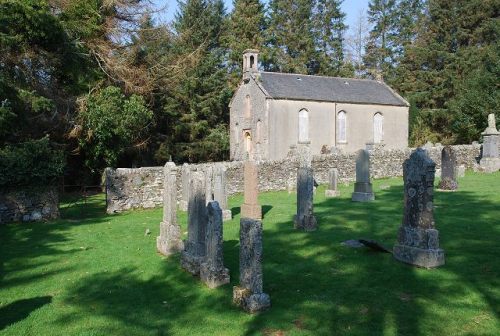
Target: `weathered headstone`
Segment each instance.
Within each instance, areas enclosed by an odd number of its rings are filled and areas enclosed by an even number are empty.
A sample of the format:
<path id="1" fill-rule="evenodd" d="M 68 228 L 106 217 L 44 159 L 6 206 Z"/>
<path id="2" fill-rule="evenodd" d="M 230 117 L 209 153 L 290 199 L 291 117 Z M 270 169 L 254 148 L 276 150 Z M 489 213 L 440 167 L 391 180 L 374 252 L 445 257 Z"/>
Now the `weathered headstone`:
<path id="1" fill-rule="evenodd" d="M 375 199 L 372 187 L 370 180 L 370 156 L 368 151 L 363 149 L 358 152 L 356 163 L 356 182 L 354 186 L 354 191 L 352 195 L 352 201 L 359 202 L 367 202 L 372 201 Z"/>
<path id="2" fill-rule="evenodd" d="M 270 299 L 269 295 L 263 292 L 263 282 L 262 263 L 263 255 L 262 232 L 262 221 L 249 218 L 241 218 L 240 223 L 240 255 L 239 259 L 240 265 L 240 285 L 233 287 L 233 302 L 248 312 L 253 313 L 264 310 L 270 306 Z"/>
<path id="3" fill-rule="evenodd" d="M 174 253 L 182 251 L 184 246 L 181 237 L 181 231 L 180 227 L 177 223 L 176 213 L 177 205 L 177 193 L 176 180 L 177 168 L 173 162 L 167 162 L 164 168 L 164 181 L 163 204 L 163 220 L 160 224 L 160 236 L 157 237 L 157 250 L 164 255 L 168 256 Z"/>
<path id="4" fill-rule="evenodd" d="M 297 212 L 294 219 L 295 228 L 307 231 L 313 231 L 317 229 L 317 222 L 313 212 L 314 179 L 311 158 L 312 160 L 310 149 L 308 145 L 299 145 L 299 166 L 297 172 Z"/>
<path id="5" fill-rule="evenodd" d="M 404 212 L 402 225 L 399 229 L 398 240 L 393 250 L 393 254 L 396 259 L 403 262 L 421 267 L 429 268 L 436 267 L 444 264 L 445 260 L 444 250 L 439 248 L 439 232 L 435 229 L 435 225 L 433 212 L 434 208 L 433 198 L 434 192 L 435 164 L 429 157 L 426 151 L 421 148 L 417 148 L 403 164 L 404 194 Z"/>
<path id="6" fill-rule="evenodd" d="M 258 202 L 258 169 L 257 164 L 253 161 L 244 161 L 244 202 L 241 206 L 241 218 L 262 219 L 262 209 Z"/>
<path id="7" fill-rule="evenodd" d="M 217 201 L 212 201 L 207 205 L 208 223 L 206 230 L 206 237 L 205 241 L 206 247 L 206 251 L 205 258 L 200 268 L 200 278 L 208 287 L 213 288 L 229 283 L 230 279 L 229 270 L 224 267 L 223 250 L 223 229 L 222 210 Z"/>
<path id="8" fill-rule="evenodd" d="M 456 156 L 454 151 L 451 146 L 445 146 L 442 151 L 441 160 L 441 180 L 439 184 L 439 188 L 443 190 L 453 191 L 458 188 L 457 175 L 457 171 Z"/>
<path id="9" fill-rule="evenodd" d="M 500 168 L 499 146 L 500 132 L 496 128 L 495 114 L 489 114 L 488 119 L 488 126 L 482 134 L 483 138 L 483 144 L 482 157 L 480 161 L 480 165 L 483 171 L 488 172 L 497 172 Z"/>
<path id="10" fill-rule="evenodd" d="M 459 165 L 457 168 L 457 175 L 460 179 L 461 178 L 465 176 L 466 169 L 465 165 Z"/>
<path id="11" fill-rule="evenodd" d="M 214 179 L 214 170 L 212 166 L 208 166 L 205 170 L 205 181 L 206 193 L 205 191 L 206 199 L 206 203 L 208 206 L 208 203 L 214 200 L 213 177 Z"/>
<path id="12" fill-rule="evenodd" d="M 206 204 L 206 199 L 205 176 L 203 172 L 195 171 L 191 172 L 190 189 L 190 197 L 188 207 L 188 237 L 184 245 L 184 250 L 181 254 L 181 266 L 186 270 L 194 275 L 199 275 L 201 262 L 204 260 L 206 249 L 205 244 L 206 232 L 206 228 L 208 220 Z"/>
<path id="13" fill-rule="evenodd" d="M 181 172 L 181 198 L 179 206 L 181 211 L 187 211 L 188 209 L 188 205 L 190 194 L 190 179 L 191 169 L 189 165 L 190 164 L 185 163 L 182 165 Z"/>
<path id="14" fill-rule="evenodd" d="M 226 169 L 224 165 L 219 163 L 215 165 L 214 170 L 213 181 L 214 185 L 213 189 L 214 193 L 214 200 L 218 202 L 222 210 L 223 221 L 232 219 L 232 215 L 231 211 L 228 207 L 226 187 Z"/>
<path id="15" fill-rule="evenodd" d="M 328 179 L 329 183 L 328 188 L 325 192 L 325 197 L 330 198 L 336 197 L 340 196 L 340 193 L 338 189 L 338 172 L 337 168 L 333 168 L 329 170 L 329 175 Z"/>

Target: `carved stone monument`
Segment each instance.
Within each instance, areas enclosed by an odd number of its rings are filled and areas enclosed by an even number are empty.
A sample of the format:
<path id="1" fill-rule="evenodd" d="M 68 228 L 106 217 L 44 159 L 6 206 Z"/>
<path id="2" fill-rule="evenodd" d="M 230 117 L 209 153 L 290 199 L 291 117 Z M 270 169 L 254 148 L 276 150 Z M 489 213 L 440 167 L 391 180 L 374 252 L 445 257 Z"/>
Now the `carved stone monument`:
<path id="1" fill-rule="evenodd" d="M 269 295 L 263 292 L 262 253 L 263 253 L 262 234 L 262 221 L 248 218 L 241 218 L 240 223 L 240 254 L 239 258 L 240 266 L 240 285 L 233 287 L 233 302 L 248 312 L 253 313 L 264 310 L 270 306 L 270 299 Z"/>
<path id="2" fill-rule="evenodd" d="M 354 191 L 352 195 L 352 201 L 359 202 L 366 202 L 373 201 L 375 198 L 370 180 L 370 156 L 368 150 L 363 149 L 358 152 L 356 163 L 356 182 L 354 186 Z"/>
<path id="3" fill-rule="evenodd" d="M 194 275 L 199 275 L 201 263 L 204 259 L 206 251 L 205 241 L 206 235 L 206 229 L 208 220 L 206 202 L 205 173 L 198 171 L 193 171 L 191 174 L 190 187 L 190 197 L 188 207 L 188 237 L 184 245 L 184 250 L 181 254 L 181 267 Z"/>
<path id="4" fill-rule="evenodd" d="M 244 161 L 244 202 L 241 206 L 241 218 L 262 219 L 262 209 L 258 202 L 258 169 L 257 164 L 253 161 Z"/>
<path id="5" fill-rule="evenodd" d="M 438 187 L 442 190 L 452 191 L 457 190 L 458 186 L 457 177 L 458 170 L 457 169 L 456 156 L 454 151 L 451 146 L 445 146 L 442 151 L 441 160 L 441 180 Z"/>
<path id="6" fill-rule="evenodd" d="M 176 180 L 177 168 L 173 162 L 167 162 L 164 168 L 164 180 L 163 203 L 163 220 L 160 224 L 160 236 L 157 237 L 157 250 L 162 254 L 166 256 L 182 251 L 184 246 L 181 237 L 181 231 L 180 227 L 177 223 L 176 213 L 177 205 L 177 193 Z"/>
<path id="7" fill-rule="evenodd" d="M 497 172 L 500 168 L 499 145 L 500 132 L 496 128 L 495 114 L 489 114 L 488 119 L 488 126 L 482 134 L 483 138 L 483 144 L 482 157 L 480 161 L 480 165 L 483 171 L 488 172 Z"/>
<path id="8" fill-rule="evenodd" d="M 336 197 L 340 196 L 340 193 L 338 189 L 338 172 L 337 168 L 333 168 L 329 170 L 329 175 L 328 182 L 329 180 L 329 185 L 327 190 L 325 190 L 325 197 L 330 198 Z"/>
<path id="9" fill-rule="evenodd" d="M 230 279 L 229 270 L 224 267 L 223 250 L 223 229 L 222 210 L 216 200 L 207 204 L 208 220 L 208 224 L 206 230 L 206 237 L 205 241 L 206 247 L 206 252 L 204 261 L 201 265 L 200 270 L 200 278 L 208 287 L 213 288 L 229 283 Z"/>
<path id="10" fill-rule="evenodd" d="M 181 171 L 181 198 L 179 206 L 180 210 L 185 211 L 189 210 L 188 209 L 188 205 L 190 194 L 190 178 L 191 170 L 190 166 L 186 163 L 185 162 L 182 166 Z"/>
<path id="11" fill-rule="evenodd" d="M 429 157 L 426 151 L 422 148 L 417 148 L 403 164 L 404 194 L 404 212 L 402 225 L 399 229 L 398 238 L 397 242 L 393 249 L 393 254 L 396 259 L 403 262 L 421 267 L 430 268 L 437 267 L 445 263 L 445 257 L 444 250 L 439 248 L 439 232 L 435 229 L 435 225 L 433 213 L 434 207 L 433 199 L 434 191 L 435 164 Z"/>
<path id="12" fill-rule="evenodd" d="M 299 144 L 299 166 L 297 172 L 297 212 L 294 219 L 295 228 L 307 231 L 313 231 L 317 229 L 317 222 L 313 212 L 314 179 L 312 165 L 312 157 L 310 149 L 308 145 Z"/>
<path id="13" fill-rule="evenodd" d="M 213 189 L 214 193 L 214 200 L 218 202 L 222 210 L 222 215 L 224 221 L 232 219 L 232 215 L 231 211 L 228 207 L 226 187 L 226 169 L 224 165 L 219 163 L 215 165 L 214 170 L 213 181 L 214 185 Z"/>

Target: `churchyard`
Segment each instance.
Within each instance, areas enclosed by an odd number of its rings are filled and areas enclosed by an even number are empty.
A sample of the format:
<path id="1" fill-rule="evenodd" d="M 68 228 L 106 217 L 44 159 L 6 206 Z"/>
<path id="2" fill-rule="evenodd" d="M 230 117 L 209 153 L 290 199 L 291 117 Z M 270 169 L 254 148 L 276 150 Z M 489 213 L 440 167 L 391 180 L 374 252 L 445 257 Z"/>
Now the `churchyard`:
<path id="1" fill-rule="evenodd" d="M 248 314 L 233 304 L 233 286 L 239 286 L 241 205 L 251 203 L 240 194 L 230 197 L 228 203 L 234 217 L 223 224 L 223 265 L 229 269 L 230 283 L 213 289 L 181 268 L 179 252 L 166 257 L 157 252 L 157 236 L 161 236 L 159 223 L 166 220 L 162 209 L 128 211 L 120 214 L 106 215 L 103 195 L 94 196 L 86 201 L 65 199 L 61 205 L 61 220 L 46 222 L 0 225 L 0 333 L 7 335 L 412 335 L 495 335 L 499 334 L 500 276 L 498 236 L 500 231 L 500 172 L 488 174 L 467 171 L 466 176 L 458 179 L 458 190 L 454 192 L 437 190 L 440 180 L 436 173 L 433 209 L 436 228 L 439 232 L 439 247 L 445 250 L 446 264 L 432 269 L 419 268 L 397 261 L 390 253 L 381 253 L 365 247 L 353 248 L 341 243 L 353 239 L 372 239 L 391 249 L 396 243 L 403 216 L 403 178 L 372 179 L 370 187 L 375 196 L 373 201 L 353 202 L 354 183 L 340 185 L 334 197 L 325 197 L 326 185 L 321 185 L 314 193 L 314 208 L 306 201 L 306 215 L 314 210 L 315 231 L 295 229 L 294 217 L 303 207 L 297 208 L 297 195 L 295 191 L 262 192 L 257 196 L 263 215 L 262 271 L 264 292 L 270 296 L 271 307 L 257 314 Z M 177 211 L 177 220 L 182 240 L 187 240 L 187 212 Z M 306 182 L 305 194 L 309 195 L 310 182 Z"/>

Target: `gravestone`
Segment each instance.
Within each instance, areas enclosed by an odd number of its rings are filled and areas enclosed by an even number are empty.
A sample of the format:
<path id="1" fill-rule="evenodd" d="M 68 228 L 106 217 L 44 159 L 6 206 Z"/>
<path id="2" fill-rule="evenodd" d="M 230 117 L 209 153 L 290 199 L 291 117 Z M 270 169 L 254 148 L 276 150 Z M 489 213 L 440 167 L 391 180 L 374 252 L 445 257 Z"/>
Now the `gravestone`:
<path id="1" fill-rule="evenodd" d="M 212 201 L 207 205 L 208 221 L 206 232 L 206 237 L 205 241 L 206 247 L 205 259 L 200 268 L 200 278 L 209 288 L 215 288 L 230 282 L 229 270 L 224 267 L 223 250 L 223 227 L 222 210 L 217 201 Z"/>
<path id="2" fill-rule="evenodd" d="M 496 128 L 495 114 L 489 114 L 488 119 L 488 126 L 482 134 L 483 138 L 483 144 L 482 157 L 480 161 L 480 165 L 483 171 L 488 172 L 495 172 L 500 169 L 499 144 L 500 133 Z"/>
<path id="3" fill-rule="evenodd" d="M 352 195 L 352 201 L 359 202 L 367 202 L 372 201 L 375 199 L 370 180 L 370 156 L 367 150 L 362 149 L 358 151 L 356 162 L 356 182 L 354 186 L 354 191 Z"/>
<path id="4" fill-rule="evenodd" d="M 185 163 L 182 165 L 181 172 L 181 200 L 179 206 L 181 211 L 187 211 L 188 209 L 188 205 L 190 194 L 190 184 L 189 186 L 190 180 L 191 169 L 189 165 L 190 164 Z"/>
<path id="5" fill-rule="evenodd" d="M 399 228 L 398 239 L 393 249 L 393 254 L 396 259 L 403 262 L 421 267 L 430 268 L 437 267 L 444 264 L 445 260 L 444 250 L 439 248 L 439 233 L 435 226 L 433 211 L 434 207 L 433 199 L 434 191 L 435 164 L 429 157 L 426 151 L 421 148 L 417 148 L 403 164 L 404 194 L 404 213 L 402 226 Z"/>
<path id="6" fill-rule="evenodd" d="M 325 197 L 330 198 L 336 197 L 340 196 L 340 193 L 338 189 L 338 172 L 337 168 L 333 168 L 329 170 L 329 178 L 328 176 L 329 185 L 327 190 L 325 190 Z"/>
<path id="7" fill-rule="evenodd" d="M 177 223 L 176 213 L 177 205 L 177 193 L 176 180 L 177 168 L 173 162 L 167 162 L 164 168 L 164 180 L 163 203 L 163 220 L 160 224 L 160 236 L 157 237 L 157 250 L 162 254 L 166 256 L 182 251 L 184 246 L 181 237 L 181 231 L 180 227 Z"/>
<path id="8" fill-rule="evenodd" d="M 264 310 L 270 306 L 270 299 L 269 295 L 263 292 L 263 279 L 262 266 L 263 254 L 262 231 L 262 221 L 249 218 L 241 218 L 240 223 L 240 254 L 239 259 L 240 281 L 239 286 L 233 287 L 233 302 L 248 312 L 253 313 Z"/>
<path id="9" fill-rule="evenodd" d="M 226 188 L 226 167 L 222 164 L 219 163 L 215 165 L 214 170 L 213 180 L 214 186 L 213 191 L 214 189 L 214 200 L 218 202 L 222 210 L 222 215 L 224 221 L 232 219 L 232 215 L 231 210 L 228 209 L 227 195 Z"/>
<path id="10" fill-rule="evenodd" d="M 199 275 L 201 262 L 204 260 L 206 249 L 205 243 L 206 233 L 206 229 L 208 220 L 206 204 L 206 199 L 205 174 L 200 171 L 191 171 L 190 188 L 190 198 L 188 204 L 188 237 L 184 245 L 184 250 L 181 254 L 181 267 L 194 275 Z"/>
<path id="11" fill-rule="evenodd" d="M 253 161 L 244 161 L 244 202 L 241 206 L 241 218 L 262 219 L 262 211 L 261 207 L 258 203 L 258 169 L 257 164 Z"/>
<path id="12" fill-rule="evenodd" d="M 454 151 L 451 146 L 445 146 L 442 151 L 441 160 L 441 180 L 438 187 L 443 190 L 453 191 L 457 190 L 458 186 L 457 179 L 457 171 L 456 156 Z"/>
<path id="13" fill-rule="evenodd" d="M 213 177 L 214 179 L 214 170 L 212 166 L 208 166 L 205 170 L 205 179 L 206 193 L 205 191 L 206 199 L 206 206 L 210 202 L 214 200 Z"/>
<path id="14" fill-rule="evenodd" d="M 461 178 L 465 176 L 466 169 L 465 165 L 459 165 L 457 168 L 457 175 L 460 179 Z"/>
<path id="15" fill-rule="evenodd" d="M 297 212 L 294 219 L 295 228 L 307 231 L 313 231 L 317 229 L 317 222 L 313 212 L 314 179 L 312 165 L 312 158 L 309 146 L 300 144 L 299 147 L 299 166 L 297 172 Z"/>

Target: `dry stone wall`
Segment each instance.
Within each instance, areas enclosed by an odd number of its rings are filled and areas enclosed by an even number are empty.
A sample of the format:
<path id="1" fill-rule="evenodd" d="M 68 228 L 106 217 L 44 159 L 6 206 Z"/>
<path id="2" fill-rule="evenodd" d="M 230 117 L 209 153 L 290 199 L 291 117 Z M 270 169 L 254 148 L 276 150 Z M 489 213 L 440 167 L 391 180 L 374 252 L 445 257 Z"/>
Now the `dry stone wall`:
<path id="1" fill-rule="evenodd" d="M 128 168 L 106 169 L 105 174 L 108 214 L 136 208 L 150 208 L 163 206 L 163 167 L 145 167 L 134 169 Z M 263 161 L 258 163 L 259 173 L 259 191 L 285 190 L 295 188 L 297 175 L 298 159 L 293 152 L 288 157 L 279 161 Z M 312 162 L 315 180 L 320 184 L 327 184 L 329 171 L 332 168 L 338 168 L 339 182 L 355 181 L 355 171 L 356 153 L 334 153 L 314 156 Z M 394 150 L 374 149 L 370 154 L 371 178 L 397 177 L 403 174 L 402 164 L 409 156 L 414 149 L 409 148 L 404 150 Z M 481 145 L 477 144 L 452 146 L 455 151 L 458 165 L 463 165 L 469 169 L 477 169 L 481 151 Z M 239 161 L 223 163 L 227 169 L 226 173 L 227 191 L 230 195 L 243 191 L 243 162 Z M 442 145 L 426 148 L 430 156 L 436 163 L 436 167 L 440 169 Z M 205 171 L 216 163 L 190 164 L 191 169 Z M 181 200 L 181 169 L 177 169 L 177 199 Z"/>
<path id="2" fill-rule="evenodd" d="M 59 200 L 57 189 L 50 187 L 46 188 L 40 187 L 28 188 L 12 190 L 0 190 L 0 224 L 11 222 L 21 221 L 25 222 L 47 220 L 55 219 L 59 217 L 58 199 Z"/>

